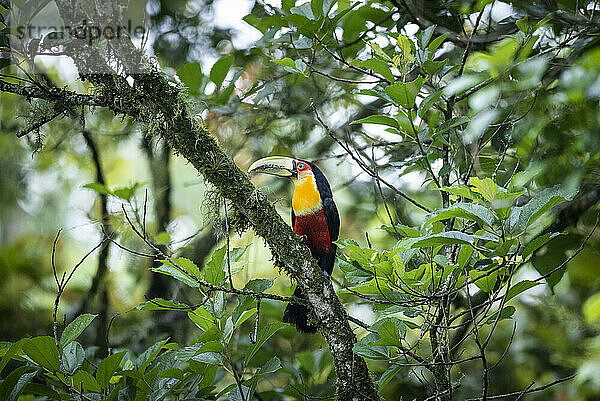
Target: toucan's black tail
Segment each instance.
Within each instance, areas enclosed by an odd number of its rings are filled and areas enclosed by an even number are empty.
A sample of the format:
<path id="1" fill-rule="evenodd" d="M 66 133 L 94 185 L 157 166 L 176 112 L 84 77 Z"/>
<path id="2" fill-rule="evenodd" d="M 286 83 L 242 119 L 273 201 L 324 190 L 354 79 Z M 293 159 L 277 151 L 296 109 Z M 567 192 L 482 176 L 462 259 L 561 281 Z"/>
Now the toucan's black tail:
<path id="1" fill-rule="evenodd" d="M 283 318 L 283 322 L 293 324 L 295 325 L 298 332 L 303 333 L 313 334 L 317 332 L 317 326 L 308 324 L 308 320 L 309 310 L 307 306 L 300 304 L 290 302 L 287 306 L 284 312 Z M 295 297 L 307 299 L 299 287 L 297 287 L 292 295 Z"/>

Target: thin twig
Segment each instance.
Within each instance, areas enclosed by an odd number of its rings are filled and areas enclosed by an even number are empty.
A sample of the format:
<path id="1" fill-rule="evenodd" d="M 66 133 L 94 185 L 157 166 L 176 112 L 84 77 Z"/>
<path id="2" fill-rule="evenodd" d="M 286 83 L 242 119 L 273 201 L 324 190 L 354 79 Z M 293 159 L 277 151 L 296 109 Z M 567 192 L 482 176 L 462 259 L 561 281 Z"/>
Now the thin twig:
<path id="1" fill-rule="evenodd" d="M 223 201 L 224 207 L 225 223 L 226 245 L 226 254 L 228 274 L 229 283 L 232 290 L 234 287 L 231 270 L 230 251 L 230 232 L 227 207 L 227 202 L 224 198 Z"/>
<path id="2" fill-rule="evenodd" d="M 338 145 L 344 149 L 367 174 L 374 178 L 376 177 L 376 174 L 372 171 L 356 156 L 351 151 L 347 146 L 340 141 L 334 133 L 325 123 L 321 118 L 319 114 L 313 101 L 311 101 L 311 105 L 318 121 L 326 131 L 330 137 L 335 140 Z M 403 192 L 399 190 L 382 178 L 380 177 L 380 181 L 395 192 L 397 194 L 410 202 L 419 208 L 428 212 L 432 211 L 407 195 Z"/>
<path id="3" fill-rule="evenodd" d="M 488 399 L 498 399 L 505 398 L 513 396 L 520 396 L 523 394 L 527 394 L 542 391 L 554 385 L 568 381 L 574 378 L 577 375 L 573 374 L 556 380 L 545 385 L 534 388 L 528 389 L 530 390 L 525 389 L 525 391 L 518 391 L 496 395 L 490 396 L 489 395 Z M 463 401 L 481 401 L 481 398 L 470 398 Z"/>

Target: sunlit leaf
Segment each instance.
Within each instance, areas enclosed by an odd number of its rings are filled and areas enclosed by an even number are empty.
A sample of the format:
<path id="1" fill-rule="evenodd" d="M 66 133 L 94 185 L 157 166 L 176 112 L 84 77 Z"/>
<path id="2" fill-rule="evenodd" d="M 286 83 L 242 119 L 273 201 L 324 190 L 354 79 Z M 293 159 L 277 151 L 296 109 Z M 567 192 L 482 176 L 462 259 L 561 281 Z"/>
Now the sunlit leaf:
<path id="1" fill-rule="evenodd" d="M 65 347 L 71 342 L 75 340 L 91 323 L 97 315 L 95 314 L 82 314 L 72 321 L 64 330 L 60 338 L 60 344 L 61 348 Z"/>
<path id="2" fill-rule="evenodd" d="M 270 338 L 278 331 L 285 326 L 285 323 L 279 322 L 274 322 L 264 325 L 259 328 L 257 335 L 256 342 L 249 346 L 245 356 L 245 363 L 248 364 L 256 354 L 265 342 Z"/>
<path id="3" fill-rule="evenodd" d="M 506 301 L 513 298 L 523 292 L 527 290 L 540 284 L 541 283 L 533 281 L 527 280 L 522 280 L 515 284 L 516 285 L 511 286 L 507 293 L 506 297 Z"/>
<path id="4" fill-rule="evenodd" d="M 229 55 L 223 57 L 216 62 L 211 69 L 210 74 L 210 79 L 214 82 L 218 89 L 221 88 L 222 84 L 228 73 L 234 61 L 234 55 Z"/>
<path id="5" fill-rule="evenodd" d="M 118 368 L 122 360 L 126 353 L 126 350 L 118 353 L 111 355 L 103 359 L 98 366 L 96 373 L 96 379 L 99 385 L 102 389 L 106 388 L 111 378 L 114 374 Z"/>
<path id="6" fill-rule="evenodd" d="M 416 97 L 421 89 L 426 79 L 422 77 L 419 77 L 414 80 L 410 82 L 405 83 L 397 82 L 389 86 L 385 89 L 386 93 L 393 99 L 395 103 L 401 106 L 406 109 L 410 109 L 414 107 Z"/>
<path id="7" fill-rule="evenodd" d="M 22 344 L 22 348 L 26 355 L 33 361 L 51 372 L 56 372 L 59 368 L 59 362 L 58 353 L 54 338 L 49 336 L 42 336 L 29 339 Z"/>

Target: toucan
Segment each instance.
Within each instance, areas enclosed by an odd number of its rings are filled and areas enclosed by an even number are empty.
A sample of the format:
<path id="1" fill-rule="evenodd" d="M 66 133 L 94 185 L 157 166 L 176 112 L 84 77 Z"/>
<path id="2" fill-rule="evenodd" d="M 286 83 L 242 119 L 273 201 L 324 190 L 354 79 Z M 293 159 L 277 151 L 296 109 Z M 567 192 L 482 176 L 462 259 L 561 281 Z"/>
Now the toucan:
<path id="1" fill-rule="evenodd" d="M 258 160 L 251 165 L 248 172 L 252 174 L 268 174 L 291 179 L 294 185 L 294 192 L 292 198 L 292 205 L 291 220 L 294 231 L 308 247 L 324 273 L 330 278 L 334 266 L 336 250 L 336 245 L 334 241 L 338 239 L 340 223 L 339 213 L 332 197 L 332 191 L 330 185 L 322 171 L 314 164 L 308 161 L 278 156 L 272 156 Z M 283 322 L 294 324 L 298 332 L 305 333 L 316 333 L 317 326 L 308 322 L 309 310 L 306 305 L 290 302 L 286 307 L 283 317 Z M 307 298 L 298 286 L 292 295 L 299 298 Z"/>

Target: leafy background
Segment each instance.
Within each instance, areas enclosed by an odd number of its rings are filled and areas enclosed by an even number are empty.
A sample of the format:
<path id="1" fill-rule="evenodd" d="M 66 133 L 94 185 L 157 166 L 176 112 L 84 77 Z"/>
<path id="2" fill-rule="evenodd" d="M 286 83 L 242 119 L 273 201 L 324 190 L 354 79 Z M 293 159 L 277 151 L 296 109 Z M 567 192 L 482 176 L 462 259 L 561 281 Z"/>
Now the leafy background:
<path id="1" fill-rule="evenodd" d="M 543 233 L 565 232 L 540 248 L 516 273 L 517 281 L 536 280 L 573 255 L 594 225 L 598 208 L 600 61 L 596 28 L 587 25 L 598 11 L 594 1 L 522 2 L 461 1 L 423 2 L 423 6 L 392 2 L 248 2 L 243 20 L 223 22 L 213 16 L 233 6 L 230 1 L 176 1 L 143 2 L 151 29 L 148 46 L 166 75 L 188 88 L 190 106 L 242 169 L 258 158 L 273 154 L 316 160 L 330 179 L 342 218 L 342 256 L 333 279 L 350 286 L 378 273 L 362 271 L 375 253 L 382 263 L 402 248 L 389 221 L 400 222 L 410 238 L 410 227 L 435 236 L 440 223 L 385 185 L 378 185 L 339 144 L 347 145 L 382 178 L 431 210 L 444 207 L 433 177 L 441 177 L 444 167 L 440 157 L 446 132 L 452 132 L 454 178 L 466 173 L 476 153 L 469 175 L 482 179 L 469 189 L 452 182 L 456 195 L 476 200 L 444 217 L 469 218 L 484 226 L 487 215 L 474 204 L 497 212 L 498 184 L 514 194 L 507 206 L 524 207 L 546 189 L 572 200 L 572 206 L 561 205 L 518 229 L 525 244 Z M 56 287 L 50 260 L 57 230 L 63 229 L 55 254 L 59 272 L 68 271 L 102 238 L 101 226 L 110 227 L 121 245 L 153 253 L 131 230 L 122 211 L 140 215 L 148 191 L 147 224 L 155 243 L 177 256 L 194 261 L 203 280 L 220 284 L 227 237 L 223 210 L 196 171 L 161 143 L 146 139 L 144 127 L 100 109 L 85 111 L 85 126 L 93 141 L 87 140 L 73 118 L 57 119 L 19 140 L 14 134 L 35 122 L 45 105 L 2 92 L 0 114 L 0 270 L 0 333 L 4 398 L 16 397 L 19 382 L 24 393 L 44 395 L 38 367 L 59 383 L 56 349 L 51 333 Z M 73 387 L 105 394 L 108 386 L 133 399 L 135 391 L 155 398 L 219 395 L 238 400 L 253 385 L 264 399 L 330 395 L 335 391 L 332 358 L 322 337 L 297 335 L 293 327 L 279 324 L 284 304 L 274 300 L 262 300 L 257 345 L 248 340 L 254 334 L 253 299 L 216 295 L 198 312 L 177 311 L 181 304 L 166 303 L 161 308 L 147 299 L 162 298 L 196 306 L 204 299 L 198 291 L 167 276 L 150 272 L 161 267 L 112 245 L 106 258 L 106 274 L 99 274 L 99 253 L 87 258 L 68 284 L 61 299 L 59 319 L 63 357 Z M 600 292 L 598 239 L 595 233 L 565 269 L 509 301 L 507 319 L 499 321 L 488 351 L 490 362 L 502 361 L 490 372 L 490 394 L 522 390 L 535 381 L 534 387 L 576 373 L 575 379 L 529 395 L 527 399 L 593 400 L 600 396 L 599 355 Z M 293 292 L 288 279 L 272 266 L 269 252 L 250 230 L 240 235 L 231 230 L 233 285 L 286 296 Z M 399 361 L 396 349 L 359 329 L 359 353 L 368 357 L 386 399 L 423 399 L 430 393 L 422 367 L 395 366 L 390 371 L 388 360 Z M 419 342 L 419 330 L 391 320 L 381 322 L 386 313 L 337 286 L 348 311 L 382 333 L 390 327 L 397 337 Z M 456 400 L 480 396 L 481 364 L 473 360 L 455 368 Z M 36 63 L 56 86 L 88 91 L 63 64 L 43 55 Z M 257 178 L 284 216 L 289 215 L 289 185 Z M 455 120 L 448 120 L 440 109 L 422 99 L 440 89 L 444 98 L 456 96 Z M 503 33 L 489 42 L 472 44 L 460 74 L 466 44 L 452 38 L 471 33 L 476 24 L 481 34 Z M 415 108 L 422 131 L 413 133 L 404 112 Z M 244 369 L 252 377 L 245 388 L 235 386 L 235 369 Z M 415 15 L 438 25 L 435 31 L 415 25 Z M 478 351 L 474 341 L 466 341 L 459 352 L 469 356 Z M 100 185 L 92 148 L 96 148 L 105 181 Z M 24 77 L 22 70 L 11 64 L 0 73 Z M 340 143 L 329 135 L 317 116 L 335 133 Z M 560 203 L 557 198 L 539 205 L 545 209 Z M 110 217 L 101 218 L 103 202 Z M 403 322 L 414 320 L 404 311 Z M 483 137 L 486 146 L 474 146 Z"/>

